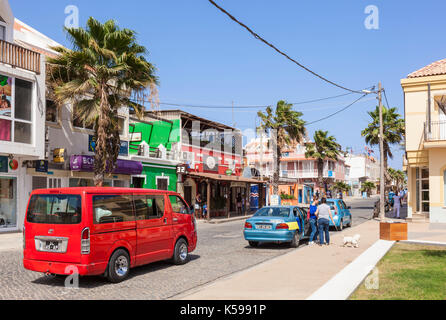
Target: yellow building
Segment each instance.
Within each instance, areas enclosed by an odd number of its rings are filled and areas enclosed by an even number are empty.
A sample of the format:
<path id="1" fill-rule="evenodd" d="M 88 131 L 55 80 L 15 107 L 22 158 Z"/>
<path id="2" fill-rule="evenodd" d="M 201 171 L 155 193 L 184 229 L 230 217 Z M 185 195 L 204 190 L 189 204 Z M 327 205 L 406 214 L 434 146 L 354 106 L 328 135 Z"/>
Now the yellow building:
<path id="1" fill-rule="evenodd" d="M 404 91 L 405 103 L 406 149 L 405 167 L 408 174 L 408 218 L 424 217 L 429 218 L 431 223 L 446 223 L 446 59 L 434 63 L 410 74 L 407 78 L 400 81 Z"/>

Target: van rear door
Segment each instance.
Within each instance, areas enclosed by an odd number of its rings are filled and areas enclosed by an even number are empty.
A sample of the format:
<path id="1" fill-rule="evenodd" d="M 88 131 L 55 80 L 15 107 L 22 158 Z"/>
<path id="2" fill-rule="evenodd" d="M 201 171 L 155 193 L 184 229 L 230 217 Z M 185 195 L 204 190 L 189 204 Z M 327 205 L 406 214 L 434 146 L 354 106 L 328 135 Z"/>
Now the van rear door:
<path id="1" fill-rule="evenodd" d="M 57 194 L 33 194 L 30 199 L 27 212 L 25 226 L 26 239 L 25 258 L 34 260 L 70 263 L 80 263 L 81 259 L 82 206 L 82 196 L 79 194 Z"/>

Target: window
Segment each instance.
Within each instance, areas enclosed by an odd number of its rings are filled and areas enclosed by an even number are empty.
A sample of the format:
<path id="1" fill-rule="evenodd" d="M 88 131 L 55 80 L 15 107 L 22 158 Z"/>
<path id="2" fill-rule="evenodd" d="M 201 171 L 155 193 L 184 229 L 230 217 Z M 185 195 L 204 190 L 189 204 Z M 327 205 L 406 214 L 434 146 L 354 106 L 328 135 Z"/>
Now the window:
<path id="1" fill-rule="evenodd" d="M 31 198 L 26 220 L 31 223 L 48 224 L 79 224 L 81 221 L 81 196 L 73 195 L 35 195 Z"/>
<path id="2" fill-rule="evenodd" d="M 58 123 L 59 119 L 59 111 L 56 104 L 55 105 L 54 101 L 48 100 L 46 100 L 46 121 L 52 123 Z"/>
<path id="3" fill-rule="evenodd" d="M 156 182 L 158 191 L 159 190 L 168 190 L 169 181 L 168 177 L 156 177 Z"/>
<path id="4" fill-rule="evenodd" d="M 16 227 L 17 223 L 17 183 L 16 178 L 4 177 L 0 177 L 0 228 L 11 228 Z"/>
<path id="5" fill-rule="evenodd" d="M 0 40 L 6 40 L 6 27 L 4 25 L 0 25 Z"/>
<path id="6" fill-rule="evenodd" d="M 14 142 L 30 144 L 32 143 L 32 105 L 33 83 L 31 82 L 16 78 L 9 77 L 4 75 L 0 75 L 0 140 L 5 141 L 14 141 Z M 14 101 L 12 98 L 14 95 Z"/>
<path id="7" fill-rule="evenodd" d="M 190 214 L 190 211 L 188 206 L 180 197 L 176 196 L 169 196 L 169 197 L 173 212 L 177 213 L 186 214 Z"/>
<path id="8" fill-rule="evenodd" d="M 118 126 L 119 134 L 122 135 L 126 135 L 125 128 L 125 119 L 120 117 L 118 119 Z"/>
<path id="9" fill-rule="evenodd" d="M 73 178 L 70 178 L 69 181 L 69 187 L 90 187 L 94 186 L 94 183 L 92 179 Z"/>
<path id="10" fill-rule="evenodd" d="M 164 196 L 160 195 L 134 195 L 134 200 L 136 215 L 136 220 L 141 220 L 158 219 L 164 217 Z"/>
<path id="11" fill-rule="evenodd" d="M 101 224 L 123 222 L 135 221 L 131 196 L 123 195 L 103 195 L 99 196 L 93 196 L 94 224 Z"/>

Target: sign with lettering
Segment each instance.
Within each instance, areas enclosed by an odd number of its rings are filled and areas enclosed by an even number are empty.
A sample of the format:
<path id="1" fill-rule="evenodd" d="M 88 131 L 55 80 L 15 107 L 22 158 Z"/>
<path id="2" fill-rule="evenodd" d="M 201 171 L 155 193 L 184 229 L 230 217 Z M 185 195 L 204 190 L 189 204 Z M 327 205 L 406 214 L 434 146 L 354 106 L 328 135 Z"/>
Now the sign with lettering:
<path id="1" fill-rule="evenodd" d="M 119 155 L 124 156 L 128 156 L 129 152 L 129 142 L 127 141 L 121 141 L 120 149 L 119 151 Z M 94 136 L 90 135 L 89 136 L 89 140 L 88 151 L 93 152 L 95 152 L 96 143 L 96 139 Z"/>
<path id="2" fill-rule="evenodd" d="M 38 172 L 47 173 L 48 171 L 48 161 L 44 160 L 37 160 L 39 161 L 35 161 L 35 171 Z"/>

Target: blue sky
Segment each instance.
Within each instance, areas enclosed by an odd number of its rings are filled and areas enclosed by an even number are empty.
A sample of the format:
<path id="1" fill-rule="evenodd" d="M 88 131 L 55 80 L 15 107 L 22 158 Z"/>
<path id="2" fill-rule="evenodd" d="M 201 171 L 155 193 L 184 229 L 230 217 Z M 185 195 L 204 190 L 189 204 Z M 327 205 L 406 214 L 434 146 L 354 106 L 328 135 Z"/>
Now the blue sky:
<path id="1" fill-rule="evenodd" d="M 321 81 L 296 66 L 254 38 L 204 0 L 148 0 L 144 1 L 64 0 L 26 1 L 10 0 L 11 5 L 16 17 L 64 45 L 68 45 L 62 28 L 66 16 L 63 11 L 67 5 L 76 5 L 79 9 L 81 27 L 91 15 L 100 20 L 115 19 L 120 25 L 137 31 L 140 42 L 148 48 L 150 61 L 156 65 L 160 80 L 159 95 L 162 102 L 217 106 L 238 105 L 271 105 L 281 99 L 298 102 L 346 93 Z M 366 0 L 313 1 L 219 0 L 218 3 L 265 38 L 303 64 L 330 79 L 350 88 L 361 89 L 382 82 L 388 94 L 389 103 L 403 113 L 403 97 L 400 80 L 412 72 L 434 61 L 445 58 L 446 46 L 444 39 L 446 1 Z M 310 134 L 319 129 L 328 130 L 345 147 L 349 146 L 358 151 L 364 150 L 365 143 L 359 132 L 368 124 L 367 112 L 377 105 L 372 96 L 348 110 L 330 119 L 308 127 Z M 351 95 L 332 100 L 294 107 L 304 113 L 304 120 L 311 122 L 338 110 L 355 100 L 359 96 Z M 190 108 L 184 110 L 210 119 L 232 125 L 232 113 L 230 109 L 222 110 Z M 235 125 L 243 130 L 259 124 L 255 110 L 235 109 Z M 380 30 L 367 30 L 363 24 L 367 16 L 364 11 L 369 4 L 379 7 Z M 389 164 L 397 168 L 401 167 L 403 151 L 394 147 L 395 159 Z"/>

